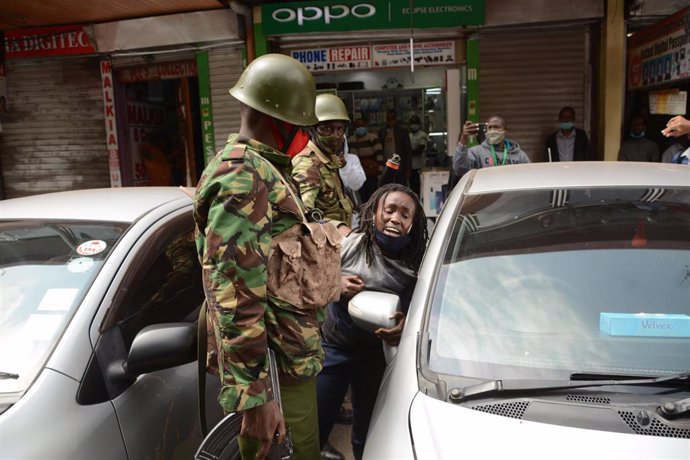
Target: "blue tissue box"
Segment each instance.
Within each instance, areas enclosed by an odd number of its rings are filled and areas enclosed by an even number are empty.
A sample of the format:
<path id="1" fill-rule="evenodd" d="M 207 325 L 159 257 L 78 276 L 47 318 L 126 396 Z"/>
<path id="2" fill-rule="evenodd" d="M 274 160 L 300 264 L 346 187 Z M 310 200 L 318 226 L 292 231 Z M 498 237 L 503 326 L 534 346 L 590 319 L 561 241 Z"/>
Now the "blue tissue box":
<path id="1" fill-rule="evenodd" d="M 690 337 L 690 316 L 682 314 L 676 314 L 616 313 L 600 312 L 600 330 L 605 333 L 612 336 L 655 337 Z"/>

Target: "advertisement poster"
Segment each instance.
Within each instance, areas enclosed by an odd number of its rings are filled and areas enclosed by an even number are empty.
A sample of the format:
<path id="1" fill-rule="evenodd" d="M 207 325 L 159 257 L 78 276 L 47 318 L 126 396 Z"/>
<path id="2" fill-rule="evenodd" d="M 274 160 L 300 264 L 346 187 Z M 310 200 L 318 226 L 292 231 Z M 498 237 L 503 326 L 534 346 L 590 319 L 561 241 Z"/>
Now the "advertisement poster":
<path id="1" fill-rule="evenodd" d="M 148 65 L 142 65 L 124 68 L 117 71 L 116 77 L 118 82 L 129 83 L 141 81 L 176 79 L 187 77 L 193 77 L 197 75 L 197 68 L 196 61 L 191 61 L 173 62 L 165 62 Z"/>
<path id="2" fill-rule="evenodd" d="M 415 42 L 413 58 L 415 65 L 446 65 L 455 63 L 455 43 L 452 41 L 438 41 L 434 42 Z M 397 44 L 392 44 L 374 45 L 372 50 L 373 58 L 373 67 L 377 68 L 388 67 L 406 66 L 410 64 L 411 57 L 409 43 L 401 43 Z"/>
<path id="3" fill-rule="evenodd" d="M 422 172 L 421 183 L 421 195 L 424 211 L 427 217 L 434 217 L 438 216 L 448 195 L 448 191 L 449 171 L 445 170 L 438 170 L 436 171 L 426 171 Z"/>
<path id="4" fill-rule="evenodd" d="M 170 182 L 170 177 L 163 177 L 157 180 L 159 175 L 170 176 L 170 165 L 164 150 L 165 126 L 165 110 L 162 105 L 134 102 L 127 102 L 127 124 L 129 144 L 129 149 L 131 157 L 133 184 L 135 186 L 151 185 L 152 178 L 155 184 Z"/>
<path id="5" fill-rule="evenodd" d="M 632 35 L 628 42 L 628 89 L 637 89 L 669 83 L 683 79 L 690 78 L 690 8 L 687 8 L 651 26 Z"/>
<path id="6" fill-rule="evenodd" d="M 687 104 L 687 91 L 671 90 L 661 91 L 651 91 L 649 94 L 649 105 L 651 114 L 685 115 Z"/>
<path id="7" fill-rule="evenodd" d="M 107 153 L 111 187 L 122 187 L 122 179 L 120 169 L 120 154 L 119 150 L 117 125 L 115 113 L 113 79 L 111 61 L 103 59 L 100 63 L 103 102 L 104 106 L 104 120 L 105 124 Z"/>

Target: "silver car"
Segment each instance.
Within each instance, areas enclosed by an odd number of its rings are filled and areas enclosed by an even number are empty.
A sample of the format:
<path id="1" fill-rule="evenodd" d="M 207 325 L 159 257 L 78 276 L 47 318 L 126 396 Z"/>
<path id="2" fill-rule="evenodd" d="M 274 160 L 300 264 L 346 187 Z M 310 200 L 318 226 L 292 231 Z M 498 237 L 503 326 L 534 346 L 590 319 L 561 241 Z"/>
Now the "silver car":
<path id="1" fill-rule="evenodd" d="M 82 190 L 0 201 L 0 456 L 4 459 L 191 459 L 201 441 L 197 402 L 196 319 L 204 297 L 193 237 L 192 201 L 183 191 L 172 188 Z M 216 400 L 219 381 L 209 378 L 207 382 L 208 426 L 213 426 L 222 415 Z"/>
<path id="2" fill-rule="evenodd" d="M 525 458 L 690 459 L 690 167 L 677 165 L 602 162 L 518 165 L 474 170 L 464 176 L 452 193 L 434 229 L 421 269 L 400 345 L 390 361 L 381 386 L 365 448 L 364 459 L 390 459 Z M 352 298 L 352 309 L 362 318 L 375 318 L 377 308 L 387 308 L 397 300 L 383 295 Z"/>

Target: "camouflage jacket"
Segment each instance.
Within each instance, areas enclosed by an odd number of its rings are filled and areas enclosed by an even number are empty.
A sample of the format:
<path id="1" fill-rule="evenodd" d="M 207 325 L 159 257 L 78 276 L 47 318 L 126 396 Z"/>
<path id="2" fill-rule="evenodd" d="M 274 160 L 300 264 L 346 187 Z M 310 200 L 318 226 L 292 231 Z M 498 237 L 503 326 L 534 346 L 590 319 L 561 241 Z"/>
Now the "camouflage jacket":
<path id="1" fill-rule="evenodd" d="M 323 153 L 311 140 L 305 149 L 292 159 L 293 179 L 299 186 L 301 197 L 308 209 L 317 208 L 321 210 L 326 218 L 336 221 L 344 222 L 348 226 L 352 225 L 353 204 L 349 197 L 344 193 L 343 185 L 338 170 L 344 165 L 343 160 Z"/>
<path id="2" fill-rule="evenodd" d="M 321 370 L 323 358 L 319 337 L 319 326 L 324 314 L 323 309 L 306 313 L 266 295 L 267 263 L 272 238 L 299 222 L 297 204 L 284 185 L 264 159 L 269 160 L 290 180 L 290 160 L 288 156 L 256 141 L 231 134 L 225 147 L 205 168 L 195 192 L 196 249 L 202 265 L 203 282 L 208 309 L 209 342 L 207 364 L 209 368 L 217 367 L 222 383 L 219 401 L 225 412 L 244 410 L 263 404 L 272 398 L 267 363 L 267 347 L 274 349 L 282 381 L 297 381 L 314 376 Z"/>

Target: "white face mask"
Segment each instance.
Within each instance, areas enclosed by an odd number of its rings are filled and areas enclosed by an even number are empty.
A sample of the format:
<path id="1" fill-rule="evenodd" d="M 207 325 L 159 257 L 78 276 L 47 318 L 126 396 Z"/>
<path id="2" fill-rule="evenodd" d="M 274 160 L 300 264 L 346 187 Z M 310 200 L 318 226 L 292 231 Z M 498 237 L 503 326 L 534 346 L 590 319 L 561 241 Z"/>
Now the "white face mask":
<path id="1" fill-rule="evenodd" d="M 489 144 L 495 145 L 499 144 L 504 140 L 505 136 L 505 131 L 500 130 L 491 130 L 486 132 L 486 139 Z"/>

